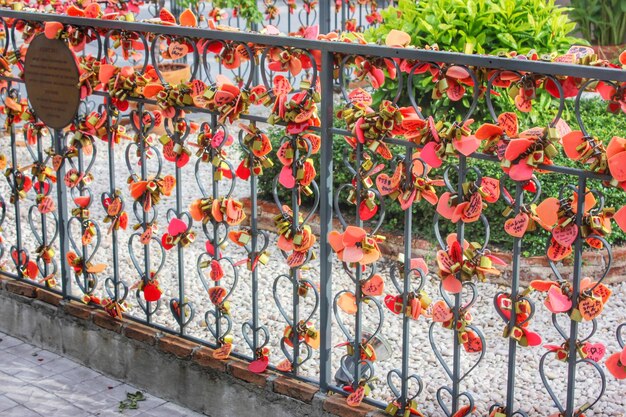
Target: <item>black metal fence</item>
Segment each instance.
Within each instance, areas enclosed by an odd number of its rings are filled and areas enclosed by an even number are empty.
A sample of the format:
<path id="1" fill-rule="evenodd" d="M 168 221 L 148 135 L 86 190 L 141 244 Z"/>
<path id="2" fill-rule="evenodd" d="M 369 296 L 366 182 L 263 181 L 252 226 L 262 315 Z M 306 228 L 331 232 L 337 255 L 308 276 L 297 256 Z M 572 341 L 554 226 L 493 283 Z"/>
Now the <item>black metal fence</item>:
<path id="1" fill-rule="evenodd" d="M 527 326 L 535 314 L 545 314 L 519 286 L 523 236 L 530 222 L 552 228 L 574 227 L 574 237 L 561 230 L 548 238 L 547 249 L 554 275 L 542 288 L 554 299 L 552 321 L 560 338 L 541 358 L 537 371 L 560 416 L 579 416 L 600 402 L 609 380 L 586 346 L 597 329 L 596 317 L 587 311 L 580 317 L 583 302 L 603 300 L 602 277 L 584 281 L 582 254 L 590 245 L 606 253 L 606 275 L 612 263 L 601 190 L 588 191 L 590 179 L 612 183 L 604 148 L 584 132 L 579 145 L 589 144 L 590 152 L 577 168 L 548 164 L 553 152 L 561 152 L 557 128 L 559 117 L 538 132 L 520 136 L 494 111 L 492 89 L 516 87 L 528 90 L 528 102 L 535 91 L 551 81 L 561 97 L 554 98 L 556 109 L 564 106 L 563 80 L 570 77 L 583 86 L 574 101 L 577 109 L 584 89 L 600 79 L 614 89 L 613 104 L 622 102 L 626 72 L 616 69 L 319 40 L 80 18 L 3 10 L 0 15 L 4 29 L 4 99 L 8 185 L 2 191 L 4 275 L 61 293 L 67 298 L 102 307 L 114 317 L 127 317 L 217 348 L 219 358 L 233 354 L 251 360 L 251 369 L 261 372 L 268 367 L 320 385 L 321 389 L 345 394 L 354 405 L 364 398 L 395 415 L 419 415 L 417 410 L 437 402 L 440 409 L 431 415 L 462 416 L 473 413 L 512 416 L 532 415 L 531 406 L 518 394 L 517 373 L 529 363 L 517 360 L 520 350 L 531 349 L 540 356 L 537 340 Z M 23 47 L 50 22 L 60 22 L 57 34 L 78 52 L 84 100 L 69 129 L 48 129 L 29 108 L 22 83 Z M 490 226 L 482 206 L 503 198 L 523 227 L 513 230 L 511 287 L 494 296 L 495 312 L 504 320 L 506 355 L 499 361 L 499 390 L 488 384 L 485 392 L 469 393 L 465 383 L 489 349 L 481 328 L 484 318 L 471 316 L 470 307 L 481 299 L 476 280 L 499 272 L 489 248 Z M 445 92 L 452 84 L 462 86 L 466 115 L 439 114 L 440 124 L 424 116 L 416 103 L 415 88 L 425 69 Z M 379 253 L 386 208 L 396 200 L 403 206 L 403 257 L 385 263 Z M 260 230 L 259 179 L 273 163 L 282 167 L 272 184 L 278 212 L 273 231 Z M 553 225 L 538 213 L 542 175 L 547 172 L 572 178 L 572 187 L 563 189 L 543 212 L 553 212 Z M 425 261 L 413 257 L 414 222 L 431 222 L 441 250 Z M 378 69 L 397 70 L 395 94 L 374 111 L 366 90 L 378 81 Z M 170 52 L 173 43 L 185 48 L 190 69 L 186 79 L 164 82 L 164 63 L 179 56 Z M 496 124 L 481 141 L 471 134 L 467 122 L 478 106 L 489 109 Z M 470 161 L 478 159 L 505 166 L 499 181 L 485 177 Z M 442 206 L 434 219 L 413 218 L 414 206 L 428 203 Z M 565 367 L 563 388 L 553 389 L 546 375 L 548 366 Z M 501 162 L 508 143 L 532 136 L 509 162 Z M 577 389 L 576 372 L 583 368 L 598 372 Z M 229 80 L 218 74 L 215 64 L 243 71 Z M 322 33 L 330 28 L 330 10 L 319 9 Z M 456 222 L 456 234 L 442 237 L 443 222 Z M 332 179 L 340 171 L 352 179 L 335 188 Z M 279 126 L 281 139 L 272 145 L 266 132 Z M 442 163 L 441 176 L 430 178 L 428 166 Z M 401 109 L 394 103 L 403 94 L 414 104 Z M 433 369 L 421 357 L 434 356 L 443 368 Z M 465 234 L 469 224 L 482 224 L 481 234 Z M 578 404 L 591 385 L 598 397 Z M 333 154 L 343 152 L 343 166 L 333 166 Z M 587 196 L 594 195 L 598 205 L 586 208 Z M 566 255 L 574 259 L 569 267 L 560 263 Z M 255 73 L 260 74 L 260 86 L 251 84 Z M 578 334 L 582 321 L 589 334 Z M 486 391 L 501 399 L 495 405 Z M 339 147 L 344 138 L 351 146 Z"/>

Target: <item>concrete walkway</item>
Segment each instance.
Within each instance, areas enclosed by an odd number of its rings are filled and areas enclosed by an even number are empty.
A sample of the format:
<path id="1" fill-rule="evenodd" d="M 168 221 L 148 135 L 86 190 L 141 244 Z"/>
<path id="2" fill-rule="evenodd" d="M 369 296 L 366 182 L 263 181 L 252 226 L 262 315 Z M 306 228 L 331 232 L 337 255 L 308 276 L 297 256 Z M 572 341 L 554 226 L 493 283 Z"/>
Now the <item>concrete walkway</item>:
<path id="1" fill-rule="evenodd" d="M 116 416 L 169 417 L 186 416 L 201 417 L 202 415 L 144 392 L 145 401 L 137 401 L 137 409 L 126 409 L 122 412 L 118 411 L 120 402 L 127 399 L 127 393 L 136 393 L 140 389 L 106 376 L 59 355 L 39 348 L 0 332 L 0 417 L 20 417 L 43 416 L 49 417 Z"/>

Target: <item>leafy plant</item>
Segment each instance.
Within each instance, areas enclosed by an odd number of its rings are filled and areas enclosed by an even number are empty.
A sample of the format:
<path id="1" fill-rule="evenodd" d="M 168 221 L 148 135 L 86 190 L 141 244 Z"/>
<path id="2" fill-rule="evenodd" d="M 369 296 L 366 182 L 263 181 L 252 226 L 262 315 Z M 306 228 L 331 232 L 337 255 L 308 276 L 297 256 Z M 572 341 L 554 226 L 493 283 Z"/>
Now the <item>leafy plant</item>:
<path id="1" fill-rule="evenodd" d="M 178 4 L 183 7 L 181 8 L 183 9 L 188 8 L 195 11 L 198 7 L 198 5 L 200 2 L 200 0 L 178 0 Z"/>
<path id="2" fill-rule="evenodd" d="M 626 1 L 622 0 L 571 0 L 571 6 L 570 17 L 578 24 L 578 28 L 584 37 L 592 43 L 599 45 L 615 45 L 624 43 L 626 40 Z"/>
<path id="3" fill-rule="evenodd" d="M 441 50 L 471 53 L 481 53 L 497 54 L 502 52 L 515 51 L 524 55 L 534 48 L 538 53 L 565 52 L 572 44 L 580 43 L 580 39 L 570 36 L 577 25 L 568 18 L 567 9 L 554 4 L 554 0 L 429 0 L 417 2 L 413 0 L 399 0 L 397 7 L 390 7 L 381 12 L 383 19 L 382 24 L 366 32 L 366 38 L 371 41 L 382 42 L 393 28 L 411 34 L 412 45 L 420 47 L 437 44 Z"/>
<path id="4" fill-rule="evenodd" d="M 247 27 L 250 28 L 252 23 L 259 23 L 263 21 L 263 16 L 259 8 L 256 0 L 212 0 L 213 7 L 224 9 L 232 9 L 237 15 L 246 20 Z"/>

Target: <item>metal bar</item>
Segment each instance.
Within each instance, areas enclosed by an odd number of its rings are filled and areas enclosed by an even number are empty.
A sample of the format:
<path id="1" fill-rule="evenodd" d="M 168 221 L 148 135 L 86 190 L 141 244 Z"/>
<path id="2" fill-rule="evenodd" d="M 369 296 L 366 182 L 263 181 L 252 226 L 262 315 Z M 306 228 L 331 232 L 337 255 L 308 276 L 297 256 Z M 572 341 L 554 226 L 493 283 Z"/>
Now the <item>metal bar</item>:
<path id="1" fill-rule="evenodd" d="M 341 2 L 341 24 L 340 31 L 345 31 L 346 29 L 347 13 L 346 6 L 347 0 L 340 0 Z"/>
<path id="2" fill-rule="evenodd" d="M 91 294 L 93 291 L 93 289 L 90 290 L 90 283 L 89 274 L 85 267 L 82 272 L 83 283 L 83 287 L 85 290 L 84 294 Z M 78 164 L 77 168 L 79 175 L 85 175 L 84 168 L 83 154 L 82 145 L 78 149 L 77 156 Z M 81 259 L 86 260 L 87 258 L 87 246 L 81 242 Z M 86 187 L 82 179 L 78 182 L 77 188 L 81 197 Z M 84 222 L 81 215 L 80 220 L 81 236 L 83 236 L 86 230 L 85 221 Z M 76 217 L 77 216 L 72 216 L 71 220 Z"/>
<path id="3" fill-rule="evenodd" d="M 578 229 L 578 235 L 575 242 L 574 249 L 574 258 L 573 273 L 572 292 L 571 299 L 573 308 L 577 308 L 580 291 L 580 285 L 582 269 L 582 259 L 583 245 L 584 241 L 581 235 L 582 227 L 582 221 L 584 213 L 586 190 L 586 177 L 579 177 L 578 182 L 578 196 L 576 218 L 576 225 Z M 564 417 L 573 417 L 575 412 L 576 389 L 575 388 L 577 363 L 578 322 L 574 320 L 570 320 L 569 349 L 567 385 L 566 413 Z"/>
<path id="4" fill-rule="evenodd" d="M 513 329 L 516 325 L 517 315 L 515 305 L 517 301 L 519 281 L 521 254 L 522 238 L 514 238 L 513 245 L 512 273 L 510 298 L 512 302 L 511 315 L 509 322 L 508 328 L 509 334 Z M 517 341 L 509 336 L 509 352 L 507 376 L 506 417 L 511 417 L 515 411 L 514 407 L 515 397 L 516 358 L 517 350 Z M 519 214 L 523 203 L 524 192 L 520 183 L 517 181 L 515 186 L 516 190 L 514 215 Z"/>
<path id="5" fill-rule="evenodd" d="M 298 374 L 300 342 L 297 328 L 299 320 L 299 308 L 298 277 L 299 267 L 294 268 L 290 268 L 290 272 L 292 284 L 292 331 L 293 355 L 292 374 Z M 293 238 L 299 229 L 299 210 L 300 208 L 298 204 L 299 194 L 298 186 L 295 184 L 291 191 L 291 202 L 293 217 L 291 232 Z M 298 148 L 298 135 L 291 135 L 291 145 L 294 153 L 292 165 L 292 174 L 294 178 L 298 177 L 297 173 L 300 155 Z"/>
<path id="6" fill-rule="evenodd" d="M 264 35 L 247 32 L 223 31 L 175 26 L 168 26 L 145 23 L 70 17 L 61 15 L 7 10 L 2 9 L 0 13 L 0 17 L 44 22 L 52 21 L 79 26 L 171 35 L 261 44 L 271 46 L 294 47 L 304 49 L 326 51 L 350 55 L 365 55 L 433 62 L 437 62 L 505 70 L 542 73 L 548 75 L 560 75 L 626 82 L 626 70 L 538 61 L 533 61 L 487 56 L 471 55 L 459 53 L 405 48 L 394 48 L 368 44 L 362 45 L 351 43 L 323 41 L 292 37 Z"/>
<path id="7" fill-rule="evenodd" d="M 292 31 L 291 13 L 288 12 L 287 15 L 287 33 L 291 33 Z"/>
<path id="8" fill-rule="evenodd" d="M 362 293 L 361 289 L 362 269 L 358 262 L 355 267 L 355 301 L 357 306 L 357 310 L 355 314 L 354 349 L 353 353 L 354 367 L 354 379 L 352 383 L 353 388 L 356 390 L 360 381 L 361 366 L 362 312 Z M 359 213 L 359 209 L 361 202 L 362 183 L 361 178 L 361 169 L 363 149 L 363 145 L 359 142 L 356 143 L 355 158 L 356 184 L 355 188 L 356 196 L 355 226 L 362 227 L 363 223 Z"/>
<path id="9" fill-rule="evenodd" d="M 221 259 L 219 240 L 218 236 L 219 234 L 219 224 L 212 216 L 211 221 L 213 229 L 213 237 L 214 259 L 218 260 Z M 217 172 L 217 167 L 211 162 L 211 172 L 212 194 L 213 201 L 219 199 L 219 181 L 215 180 Z M 215 329 L 217 337 L 216 343 L 220 344 L 220 338 L 222 338 L 221 329 L 221 318 L 223 313 L 221 308 L 217 305 L 215 305 L 215 316 L 216 320 Z M 217 117 L 212 114 L 210 123 L 211 125 L 211 131 L 215 134 L 217 126 Z M 220 281 L 215 281 L 214 286 L 220 286 Z M 228 138 L 224 138 L 225 141 Z"/>
<path id="10" fill-rule="evenodd" d="M 410 337 L 410 319 L 407 313 L 409 294 L 411 287 L 411 266 L 412 218 L 412 204 L 404 213 L 404 271 L 403 282 L 402 337 L 402 357 L 401 372 L 402 376 L 400 404 L 401 404 L 401 410 L 405 411 L 408 401 L 408 392 Z M 408 183 L 412 177 L 412 149 L 406 146 L 404 159 L 406 180 Z"/>
<path id="11" fill-rule="evenodd" d="M 461 371 L 461 346 L 456 328 L 460 318 L 461 298 L 461 293 L 454 294 L 454 306 L 453 310 L 454 316 L 453 343 L 453 365 L 452 388 L 452 414 L 457 413 L 459 406 L 460 385 Z M 464 196 L 463 185 L 467 171 L 467 161 L 465 156 L 459 154 L 458 177 L 457 191 L 459 196 Z M 460 220 L 457 225 L 457 240 L 463 248 L 465 223 Z M 460 271 L 457 278 L 461 279 Z"/>
<path id="12" fill-rule="evenodd" d="M 258 178 L 253 169 L 251 169 L 250 187 L 251 193 L 251 204 L 250 227 L 251 231 L 250 254 L 252 256 L 258 256 L 257 252 L 258 248 L 258 236 L 259 232 L 258 227 Z M 252 268 L 251 275 L 251 293 L 252 301 L 251 305 L 252 311 L 252 327 L 253 355 L 255 355 L 259 346 L 258 334 L 257 330 L 259 326 L 258 308 L 258 264 L 257 267 Z M 254 261 L 254 259 L 250 259 L 250 263 Z"/>
<path id="13" fill-rule="evenodd" d="M 179 243 L 177 246 L 177 257 L 178 279 L 179 293 L 178 298 L 178 313 L 179 319 L 180 335 L 184 335 L 185 331 L 185 274 L 184 251 L 183 245 Z M 183 210 L 182 203 L 183 196 L 182 189 L 183 188 L 181 170 L 177 163 L 175 170 L 176 186 L 176 213 L 179 218 Z M 175 123 L 173 118 L 172 120 L 173 124 Z M 217 186 L 216 182 L 214 181 L 215 186 Z M 193 222 L 191 218 L 189 222 Z"/>
<path id="14" fill-rule="evenodd" d="M 329 33 L 331 30 L 331 9 L 332 5 L 329 0 L 319 0 L 319 4 L 318 8 L 319 12 L 319 27 L 320 33 L 325 34 Z"/>
<path id="15" fill-rule="evenodd" d="M 57 210 L 58 216 L 60 260 L 59 265 L 61 273 L 61 279 L 62 293 L 64 298 L 68 298 L 71 293 L 71 272 L 69 266 L 65 261 L 69 248 L 69 243 L 67 229 L 67 192 L 65 182 L 61 180 L 57 182 Z M 64 150 L 63 140 L 64 136 L 62 131 L 55 129 L 53 134 L 54 136 L 54 150 L 57 155 L 63 154 Z M 57 172 L 57 177 L 61 179 L 65 177 L 65 164 L 62 164 L 60 168 Z"/>
<path id="16" fill-rule="evenodd" d="M 19 279 L 19 276 L 16 274 L 10 272 L 4 271 L 0 271 L 0 276 L 2 276 L 11 279 Z M 37 283 L 30 283 L 34 285 Z"/>
<path id="17" fill-rule="evenodd" d="M 44 248 L 52 242 L 48 242 L 47 223 L 47 215 L 43 213 L 40 213 L 41 227 L 42 232 L 41 237 L 42 241 L 41 244 Z M 43 145 L 42 140 L 42 136 L 40 132 L 37 135 L 37 163 L 39 164 L 43 163 L 44 159 Z M 49 273 L 49 264 L 46 262 L 44 262 L 44 271 L 43 276 L 47 277 Z M 39 186 L 44 187 L 44 182 L 40 182 Z M 26 138 L 26 132 L 24 132 L 25 140 Z"/>
<path id="18" fill-rule="evenodd" d="M 15 211 L 16 235 L 16 249 L 18 254 L 22 251 L 22 246 L 21 231 L 22 233 L 21 221 L 20 198 L 19 198 L 15 176 L 19 167 L 17 155 L 17 151 L 15 127 L 14 123 L 11 123 L 10 132 L 11 155 L 12 173 L 12 181 L 15 188 L 12 191 L 13 204 Z M 15 261 L 18 279 L 23 279 L 23 274 L 21 266 L 22 259 L 21 255 L 16 255 Z M 10 91 L 11 86 L 9 85 L 6 91 Z"/>
<path id="19" fill-rule="evenodd" d="M 108 154 L 109 174 L 109 189 L 112 198 L 114 196 L 116 189 L 115 151 L 115 142 L 113 135 L 111 124 L 111 113 L 113 109 L 111 105 L 110 98 L 105 97 L 104 102 L 107 119 L 106 125 L 109 136 L 108 144 L 109 156 Z M 111 230 L 113 266 L 114 300 L 115 302 L 119 301 L 120 296 L 119 291 L 118 284 L 120 280 L 119 262 L 118 232 L 114 226 Z"/>
<path id="20" fill-rule="evenodd" d="M 327 392 L 331 381 L 332 305 L 333 292 L 332 287 L 332 251 L 327 238 L 328 234 L 332 229 L 333 209 L 333 137 L 332 128 L 334 119 L 333 108 L 333 71 L 334 63 L 333 56 L 330 52 L 324 51 L 321 57 L 321 108 L 320 112 L 321 126 L 320 175 L 320 316 L 320 388 L 323 392 Z"/>
<path id="21" fill-rule="evenodd" d="M 143 129 L 144 129 L 143 116 L 143 104 L 139 103 L 138 106 L 139 131 L 137 132 L 139 144 L 138 145 L 140 156 L 141 167 L 140 169 L 141 180 L 143 181 L 147 180 L 147 171 L 146 154 L 144 134 Z M 150 260 L 150 240 L 147 243 L 143 245 L 144 259 L 144 266 L 143 281 L 145 285 L 151 279 Z M 145 302 L 146 308 L 146 322 L 151 325 L 151 302 L 147 301 Z M 142 219 L 141 219 L 144 232 L 147 226 L 148 218 L 147 212 L 142 208 Z M 153 205 L 153 210 L 155 210 L 155 219 L 156 217 L 156 209 Z"/>
<path id="22" fill-rule="evenodd" d="M 179 0 L 171 0 L 170 2 L 170 6 L 172 14 L 177 18 L 179 17 L 182 12 L 182 8 Z"/>

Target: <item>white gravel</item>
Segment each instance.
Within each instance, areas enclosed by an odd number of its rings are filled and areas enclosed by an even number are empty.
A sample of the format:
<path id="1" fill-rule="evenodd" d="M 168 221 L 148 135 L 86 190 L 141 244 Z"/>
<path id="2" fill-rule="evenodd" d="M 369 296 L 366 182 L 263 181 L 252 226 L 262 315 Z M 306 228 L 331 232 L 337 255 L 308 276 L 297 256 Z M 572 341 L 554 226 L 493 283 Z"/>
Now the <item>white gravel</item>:
<path id="1" fill-rule="evenodd" d="M 462 383 L 462 389 L 474 393 L 478 415 L 485 415 L 489 406 L 495 402 L 504 402 L 509 341 L 501 337 L 503 323 L 494 311 L 492 301 L 495 293 L 507 288 L 487 283 L 478 283 L 479 297 L 473 309 L 476 326 L 484 332 L 488 344 L 484 359 Z M 424 391 L 418 399 L 421 411 L 430 416 L 443 416 L 435 400 L 436 389 L 449 381 L 430 348 L 428 340 L 428 320 L 421 318 L 416 322 L 411 322 L 410 369 L 424 380 Z M 270 331 L 271 363 L 276 364 L 284 359 L 279 344 L 285 324 L 273 300 L 272 287 L 275 277 L 289 272 L 276 245 L 276 235 L 272 234 L 269 249 L 272 262 L 259 268 L 259 322 Z M 546 416 L 556 410 L 543 386 L 538 373 L 539 360 L 545 348 L 519 348 L 517 358 L 517 404 L 531 416 Z M 200 227 L 193 225 L 198 235 L 195 243 L 184 250 L 185 279 L 184 291 L 186 299 L 194 306 L 195 317 L 186 330 L 190 335 L 211 340 L 210 334 L 201 325 L 205 312 L 213 308 L 197 275 L 195 265 L 197 257 L 204 251 L 205 238 Z M 371 397 L 387 402 L 393 395 L 385 383 L 387 372 L 401 365 L 401 317 L 385 312 L 382 335 L 392 345 L 393 357 L 376 364 L 377 380 Z M 130 218 L 128 231 L 119 231 L 120 277 L 130 286 L 140 278 L 129 258 L 128 243 L 134 221 L 127 184 L 128 170 L 124 162 L 123 149 L 119 146 L 115 154 L 115 179 L 122 192 Z M 614 333 L 617 326 L 626 320 L 626 283 L 611 286 L 614 294 L 598 321 L 598 330 L 592 341 L 606 343 L 608 354 L 619 350 Z M 235 351 L 250 354 L 241 335 L 241 324 L 251 318 L 251 275 L 244 266 L 239 268 L 239 279 L 231 298 Z M 175 249 L 167 252 L 160 280 L 165 293 L 159 310 L 153 320 L 157 323 L 177 330 L 177 325 L 168 307 L 170 299 L 178 296 L 177 253 Z M 607 372 L 607 386 L 605 394 L 593 411 L 586 412 L 587 416 L 620 416 L 626 408 L 625 383 L 617 381 Z M 97 142 L 99 162 L 93 168 L 94 178 L 91 189 L 96 200 L 91 208 L 92 218 L 101 222 L 105 214 L 98 200 L 101 193 L 108 190 L 108 152 L 104 142 Z M 561 340 L 551 323 L 551 317 L 541 303 L 542 295 L 534 294 L 539 311 L 530 327 L 542 335 L 544 343 L 560 344 Z M 194 157 L 182 174 L 183 208 L 200 195 L 193 172 Z M 24 246 L 32 254 L 37 246 L 26 220 L 27 210 L 33 203 L 35 195 L 32 191 L 22 203 L 22 237 Z M 549 360 L 547 375 L 560 397 L 564 398 L 564 363 Z M 577 377 L 579 404 L 586 402 L 584 396 L 598 391 L 598 379 L 587 380 L 587 366 L 583 366 Z M 94 262 L 112 263 L 112 241 L 105 228 Z M 435 333 L 445 358 L 451 362 L 452 332 L 437 325 Z M 15 211 L 9 206 L 3 229 L 3 236 L 7 249 L 15 240 Z M 354 287 L 334 257 L 333 287 L 335 292 Z M 159 205 L 159 239 L 166 228 L 166 209 L 174 206 L 174 197 L 169 197 Z M 315 378 L 319 375 L 318 355 L 317 351 L 302 367 L 302 374 Z M 320 279 L 319 261 L 313 261 L 303 276 L 317 283 Z M 233 194 L 238 199 L 249 195 L 249 182 L 238 181 Z M 245 253 L 231 243 L 224 252 L 235 261 L 243 260 Z M 291 288 L 283 282 L 277 289 L 289 312 Z M 393 293 L 387 262 L 381 262 L 382 275 L 386 280 L 386 293 Z M 31 164 L 26 148 L 18 147 L 19 166 Z M 433 299 L 437 300 L 437 279 L 429 279 L 426 289 Z M 333 373 L 338 367 L 339 359 L 345 352 L 344 348 L 333 349 Z M 127 298 L 133 306 L 129 313 L 142 316 L 132 291 Z M 102 295 L 104 279 L 111 276 L 112 268 L 108 268 L 100 277 L 97 293 Z M 341 332 L 333 319 L 333 344 L 342 342 Z M 1 181 L 0 191 L 8 204 L 9 193 L 6 181 Z M 313 297 L 306 297 L 301 310 L 308 311 L 312 307 Z M 210 175 L 204 170 L 201 178 L 208 189 L 210 183 Z M 164 173 L 174 173 L 173 164 L 164 162 Z M 476 356 L 469 357 L 463 352 L 465 370 Z M 229 149 L 230 160 L 238 161 L 237 150 Z M 225 287 L 231 285 L 232 275 L 226 270 Z M 136 244 L 134 250 L 141 260 L 142 249 Z M 373 327 L 366 314 L 364 328 Z M 77 286 L 73 285 L 73 294 L 80 295 Z M 6 269 L 13 271 L 13 265 L 8 261 Z M 80 241 L 79 232 L 74 231 L 75 240 Z M 315 314 L 314 321 L 319 323 L 319 311 Z M 10 157 L 6 144 L 3 151 Z M 223 191 L 228 187 L 224 181 Z"/>

